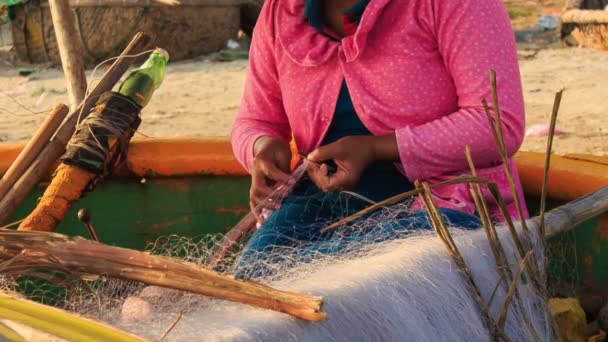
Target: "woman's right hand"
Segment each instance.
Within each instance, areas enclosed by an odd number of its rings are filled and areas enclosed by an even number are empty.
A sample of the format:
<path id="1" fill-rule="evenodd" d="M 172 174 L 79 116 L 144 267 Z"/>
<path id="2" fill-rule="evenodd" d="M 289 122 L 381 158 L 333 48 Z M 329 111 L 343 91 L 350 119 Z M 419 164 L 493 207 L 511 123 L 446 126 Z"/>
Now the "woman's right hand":
<path id="1" fill-rule="evenodd" d="M 254 148 L 254 160 L 251 173 L 252 177 L 252 183 L 250 191 L 250 205 L 252 212 L 260 222 L 260 213 L 257 209 L 260 203 L 269 198 L 276 188 L 287 181 L 290 176 L 291 150 L 288 144 L 282 140 L 268 136 L 262 136 L 255 141 Z"/>

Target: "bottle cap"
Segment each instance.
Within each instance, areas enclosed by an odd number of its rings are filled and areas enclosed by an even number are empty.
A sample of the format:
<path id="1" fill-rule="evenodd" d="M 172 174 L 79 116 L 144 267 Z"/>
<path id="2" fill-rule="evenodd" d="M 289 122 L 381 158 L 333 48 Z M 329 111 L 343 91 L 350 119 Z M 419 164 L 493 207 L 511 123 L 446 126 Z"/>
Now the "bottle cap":
<path id="1" fill-rule="evenodd" d="M 170 57 L 169 53 L 166 50 L 159 47 L 156 47 L 155 52 L 157 52 L 164 56 L 167 62 L 169 61 Z"/>

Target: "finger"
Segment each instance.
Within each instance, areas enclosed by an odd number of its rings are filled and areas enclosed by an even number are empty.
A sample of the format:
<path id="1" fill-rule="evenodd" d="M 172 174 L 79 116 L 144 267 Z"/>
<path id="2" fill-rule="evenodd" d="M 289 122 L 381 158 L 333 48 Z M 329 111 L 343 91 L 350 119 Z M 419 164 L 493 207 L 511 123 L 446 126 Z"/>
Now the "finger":
<path id="1" fill-rule="evenodd" d="M 256 195 L 260 194 L 268 196 L 274 189 L 268 185 L 266 181 L 266 177 L 263 172 L 257 170 L 252 173 L 252 182 L 250 192 L 250 196 L 255 194 Z"/>
<path id="2" fill-rule="evenodd" d="M 261 169 L 265 176 L 273 181 L 277 182 L 278 183 L 285 183 L 289 180 L 290 176 L 289 174 L 285 172 L 280 169 L 275 165 L 272 163 L 263 163 Z"/>
<path id="3" fill-rule="evenodd" d="M 326 160 L 335 159 L 340 156 L 342 149 L 341 145 L 337 143 L 333 143 L 328 145 L 322 146 L 308 154 L 307 159 L 317 162 L 322 162 Z"/>
<path id="4" fill-rule="evenodd" d="M 343 190 L 349 188 L 351 181 L 349 173 L 341 170 L 328 177 L 328 182 L 327 187 L 330 191 Z"/>
<path id="5" fill-rule="evenodd" d="M 255 218 L 257 222 L 257 223 L 261 224 L 262 223 L 261 212 L 258 212 L 257 205 L 252 201 L 250 201 L 250 206 L 251 212 Z"/>
<path id="6" fill-rule="evenodd" d="M 330 177 L 328 173 L 328 166 L 325 164 L 321 164 L 317 169 L 315 173 L 315 183 L 322 191 L 327 192 L 331 191 L 329 180 L 330 182 Z"/>

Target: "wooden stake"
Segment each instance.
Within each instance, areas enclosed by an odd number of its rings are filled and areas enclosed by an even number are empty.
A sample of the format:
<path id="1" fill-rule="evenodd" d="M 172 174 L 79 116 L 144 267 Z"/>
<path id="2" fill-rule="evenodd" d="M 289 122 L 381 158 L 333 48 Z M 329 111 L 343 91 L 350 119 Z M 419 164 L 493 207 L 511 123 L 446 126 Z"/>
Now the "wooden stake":
<path id="1" fill-rule="evenodd" d="M 64 272 L 102 275 L 180 290 L 237 302 L 285 313 L 308 321 L 321 321 L 326 319 L 326 313 L 321 311 L 322 298 L 279 290 L 254 282 L 237 280 L 230 276 L 222 274 L 176 259 L 152 255 L 144 252 L 111 246 L 77 237 L 68 237 L 60 234 L 28 231 L 0 231 L 0 259 L 7 260 L 0 264 L 0 270 L 6 274 L 23 274 L 28 271 L 40 268 L 52 269 Z"/>
<path id="2" fill-rule="evenodd" d="M 84 58 L 82 54 L 83 48 L 78 36 L 74 18 L 70 8 L 69 1 L 63 0 L 49 0 L 50 11 L 58 45 L 59 52 L 66 79 L 71 108 L 75 108 L 84 99 L 87 85 L 84 69 Z"/>
<path id="3" fill-rule="evenodd" d="M 562 206 L 556 208 L 550 211 L 546 214 L 544 219 L 545 225 L 545 240 L 573 229 L 578 225 L 590 219 L 598 216 L 604 213 L 608 212 L 608 185 L 594 192 Z M 533 218 L 539 224 L 540 217 Z"/>
<path id="4" fill-rule="evenodd" d="M 111 90 L 136 59 L 135 55 L 142 53 L 148 45 L 150 41 L 150 37 L 142 33 L 138 33 L 104 75 L 97 85 L 85 99 L 69 116 L 59 129 L 53 138 L 41 152 L 32 164 L 4 198 L 0 202 L 0 224 L 5 223 L 35 186 L 48 172 L 51 167 L 61 156 L 65 152 L 65 148 L 69 140 L 74 132 L 80 116 L 82 120 L 88 115 L 91 108 L 95 103 L 100 95 L 107 91 Z"/>
<path id="5" fill-rule="evenodd" d="M 242 219 L 228 232 L 224 235 L 218 243 L 213 246 L 210 253 L 210 257 L 206 265 L 209 269 L 216 269 L 231 250 L 242 238 L 246 234 L 255 230 L 257 220 L 254 214 L 250 212 Z"/>
<path id="6" fill-rule="evenodd" d="M 30 165 L 49 141 L 68 113 L 70 109 L 63 104 L 57 104 L 40 127 L 21 152 L 15 161 L 13 162 L 0 181 L 0 200 L 4 197 L 22 174 Z"/>

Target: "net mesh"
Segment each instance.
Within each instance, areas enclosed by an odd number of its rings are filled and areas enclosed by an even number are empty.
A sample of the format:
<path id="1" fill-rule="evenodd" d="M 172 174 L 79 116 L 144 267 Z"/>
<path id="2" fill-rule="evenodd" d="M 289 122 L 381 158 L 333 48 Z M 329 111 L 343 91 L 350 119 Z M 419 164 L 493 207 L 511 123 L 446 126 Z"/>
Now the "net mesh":
<path id="1" fill-rule="evenodd" d="M 425 215 L 414 216 L 410 201 L 383 208 L 335 231 L 329 241 L 318 238 L 319 229 L 360 209 L 362 201 L 348 193 L 301 196 L 305 207 L 293 217 L 286 217 L 281 224 L 286 234 L 274 236 L 281 243 L 270 250 L 259 251 L 243 264 L 242 243 L 219 266 L 221 272 L 231 274 L 238 273 L 276 288 L 324 297 L 328 321 L 319 324 L 302 321 L 283 314 L 211 298 L 122 280 L 99 277 L 78 280 L 61 278 L 70 285 L 59 288 L 54 282 L 30 278 L 3 279 L 3 288 L 16 290 L 73 312 L 111 324 L 144 337 L 156 340 L 165 333 L 168 327 L 175 325 L 164 339 L 169 341 L 214 340 L 400 340 L 439 341 L 472 339 L 485 341 L 491 337 L 478 303 L 473 299 L 470 286 L 432 229 L 419 229 L 429 225 Z M 465 230 L 453 224 L 449 228 L 490 310 L 490 315 L 498 321 L 511 282 L 502 280 L 485 233 L 481 230 Z M 553 340 L 554 336 L 546 302 L 546 293 L 535 286 L 525 271 L 507 315 L 505 333 L 512 341 L 535 340 Z M 220 234 L 196 238 L 169 236 L 160 238 L 147 249 L 150 253 L 178 258 L 202 266 L 207 264 L 212 250 L 221 238 Z M 517 273 L 521 259 L 507 229 L 501 226 L 497 230 L 513 275 Z M 534 250 L 541 270 L 545 270 L 543 247 L 538 236 L 534 236 Z M 308 216 L 303 225 L 301 215 Z M 266 224 L 273 224 L 272 217 Z"/>

